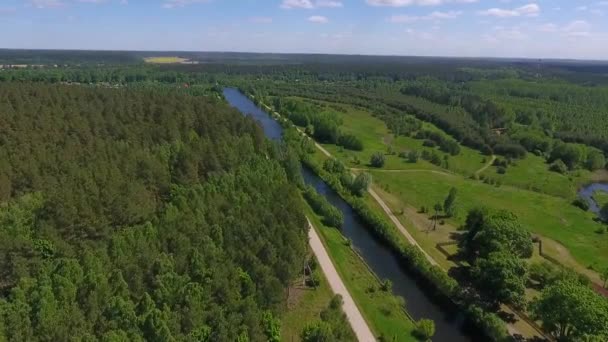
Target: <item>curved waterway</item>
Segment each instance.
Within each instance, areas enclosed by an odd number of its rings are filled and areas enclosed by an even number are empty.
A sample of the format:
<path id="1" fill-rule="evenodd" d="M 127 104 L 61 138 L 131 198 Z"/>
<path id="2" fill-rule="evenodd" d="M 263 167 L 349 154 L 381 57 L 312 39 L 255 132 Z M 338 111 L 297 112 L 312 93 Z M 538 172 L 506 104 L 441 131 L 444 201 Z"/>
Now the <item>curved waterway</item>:
<path id="1" fill-rule="evenodd" d="M 436 332 L 433 340 L 438 342 L 483 341 L 483 339 L 465 331 L 463 316 L 456 311 L 449 310 L 432 299 L 414 277 L 400 267 L 398 260 L 390 250 L 373 236 L 349 205 L 321 179 L 307 168 L 303 168 L 302 172 L 306 183 L 312 186 L 332 204 L 342 212 L 344 219 L 342 234 L 352 241 L 352 246 L 356 249 L 371 268 L 380 278 L 392 280 L 393 288 L 393 293 L 404 298 L 406 302 L 406 309 L 414 319 L 427 318 L 432 319 L 436 325 Z M 228 103 L 246 115 L 250 115 L 260 122 L 266 135 L 273 140 L 280 139 L 282 132 L 282 127 L 264 111 L 258 107 L 248 98 L 235 89 L 231 88 L 225 88 L 223 93 Z"/>
<path id="2" fill-rule="evenodd" d="M 580 189 L 578 193 L 580 197 L 587 201 L 589 205 L 589 210 L 598 215 L 599 217 L 601 208 L 599 204 L 594 200 L 593 196 L 595 192 L 604 192 L 608 193 L 608 183 L 592 183 Z M 603 218 L 608 220 L 608 217 Z"/>

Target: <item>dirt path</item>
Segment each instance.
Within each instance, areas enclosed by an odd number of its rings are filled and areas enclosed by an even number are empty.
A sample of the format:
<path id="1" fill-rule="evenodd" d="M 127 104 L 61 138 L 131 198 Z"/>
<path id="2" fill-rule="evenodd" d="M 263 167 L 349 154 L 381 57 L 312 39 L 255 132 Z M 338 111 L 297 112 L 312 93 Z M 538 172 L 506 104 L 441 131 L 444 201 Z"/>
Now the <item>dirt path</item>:
<path id="1" fill-rule="evenodd" d="M 496 160 L 496 156 L 494 155 L 492 155 L 491 158 L 492 159 L 481 168 L 475 172 L 475 175 L 479 175 L 491 166 L 492 166 L 495 160 Z"/>
<path id="2" fill-rule="evenodd" d="M 340 277 L 317 233 L 310 221 L 308 221 L 309 227 L 309 242 L 312 249 L 322 270 L 326 277 L 333 292 L 342 296 L 343 302 L 343 309 L 352 328 L 359 342 L 369 342 L 376 341 L 374 336 Z"/>
<path id="3" fill-rule="evenodd" d="M 401 233 L 403 234 L 410 243 L 418 248 L 425 256 L 428 261 L 433 265 L 438 266 L 438 263 L 423 249 L 419 245 L 415 239 L 405 228 L 378 194 L 371 188 L 368 190 L 370 194 L 382 208 Z"/>

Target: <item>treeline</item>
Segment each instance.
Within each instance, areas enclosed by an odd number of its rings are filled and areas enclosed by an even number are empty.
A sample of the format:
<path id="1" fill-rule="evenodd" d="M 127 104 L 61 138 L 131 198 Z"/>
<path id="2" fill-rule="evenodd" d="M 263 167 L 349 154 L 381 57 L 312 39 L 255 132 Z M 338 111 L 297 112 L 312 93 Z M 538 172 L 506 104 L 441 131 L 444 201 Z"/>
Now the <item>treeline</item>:
<path id="1" fill-rule="evenodd" d="M 420 120 L 432 123 L 444 131 L 454 139 L 464 145 L 481 151 L 487 154 L 493 154 L 493 146 L 503 143 L 512 142 L 506 137 L 500 137 L 488 129 L 482 128 L 463 108 L 446 106 L 434 103 L 425 99 L 412 96 L 405 96 L 385 83 L 375 84 L 369 84 L 361 83 L 356 86 L 346 84 L 340 87 L 331 86 L 323 84 L 299 84 L 295 87 L 286 85 L 261 83 L 256 85 L 256 89 L 261 89 L 270 96 L 284 97 L 293 96 L 300 96 L 320 100 L 343 103 L 365 108 L 393 127 L 399 127 L 399 134 L 408 134 L 416 126 L 399 119 L 406 114 L 412 115 Z"/>
<path id="2" fill-rule="evenodd" d="M 287 178 L 276 149 L 270 147 L 257 123 L 232 109 L 204 98 L 168 91 L 99 88 L 13 83 L 0 86 L 0 340 L 15 341 L 121 340 L 146 341 L 263 341 L 272 340 L 285 299 L 284 289 L 300 271 L 305 256 L 307 227 L 297 189 Z"/>
<path id="3" fill-rule="evenodd" d="M 466 110 L 481 127 L 492 128 L 503 127 L 509 120 L 504 110 L 500 108 L 490 100 L 485 100 L 477 95 L 465 92 L 457 87 L 447 83 L 443 83 L 418 81 L 419 82 L 409 82 L 400 90 L 403 94 L 425 98 L 433 102 L 449 106 L 460 106 Z"/>
<path id="4" fill-rule="evenodd" d="M 274 109 L 286 115 L 296 126 L 304 127 L 307 133 L 315 138 L 318 142 L 335 144 L 351 150 L 361 151 L 364 149 L 363 142 L 357 136 L 340 131 L 340 127 L 343 123 L 336 113 L 331 111 L 320 111 L 318 107 L 301 101 L 285 99 L 276 97 L 273 102 Z"/>

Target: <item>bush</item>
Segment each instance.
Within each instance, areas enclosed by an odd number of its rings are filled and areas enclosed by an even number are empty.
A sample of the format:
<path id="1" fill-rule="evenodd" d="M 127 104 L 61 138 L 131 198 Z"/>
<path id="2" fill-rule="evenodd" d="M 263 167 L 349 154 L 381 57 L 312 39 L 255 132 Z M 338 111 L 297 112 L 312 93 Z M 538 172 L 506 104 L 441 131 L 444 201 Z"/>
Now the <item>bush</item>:
<path id="1" fill-rule="evenodd" d="M 568 169 L 568 168 L 564 162 L 560 159 L 557 159 L 550 165 L 549 170 L 555 172 L 557 172 L 563 174 L 567 173 Z"/>
<path id="2" fill-rule="evenodd" d="M 350 188 L 352 193 L 358 196 L 363 196 L 368 189 L 372 182 L 372 177 L 370 174 L 366 173 L 360 173 L 362 174 L 357 175 Z"/>
<path id="3" fill-rule="evenodd" d="M 501 166 L 497 168 L 497 173 L 500 174 L 506 174 L 507 170 L 505 167 Z"/>
<path id="4" fill-rule="evenodd" d="M 538 283 L 541 288 L 549 285 L 555 281 L 559 277 L 559 273 L 557 268 L 548 262 L 544 261 L 540 262 L 535 262 L 530 265 L 528 278 Z"/>
<path id="5" fill-rule="evenodd" d="M 342 214 L 339 210 L 329 203 L 325 197 L 318 194 L 315 189 L 311 186 L 307 186 L 304 191 L 303 195 L 306 200 L 309 204 L 315 213 L 322 217 L 322 220 L 325 225 L 337 228 L 341 227 L 344 219 Z"/>
<path id="6" fill-rule="evenodd" d="M 323 169 L 331 173 L 340 173 L 345 172 L 346 168 L 343 163 L 338 160 L 334 158 L 328 158 L 330 159 L 326 159 L 323 165 Z"/>
<path id="7" fill-rule="evenodd" d="M 593 171 L 601 169 L 605 167 L 606 165 L 606 159 L 603 153 L 599 151 L 593 151 L 589 152 L 585 166 L 588 170 Z"/>
<path id="8" fill-rule="evenodd" d="M 412 163 L 416 163 L 418 161 L 419 157 L 419 152 L 415 150 L 411 150 L 413 151 L 408 152 L 407 157 L 408 162 Z"/>
<path id="9" fill-rule="evenodd" d="M 432 140 L 427 140 L 429 139 L 425 140 L 424 139 L 423 146 L 433 148 L 437 146 L 437 144 Z"/>
<path id="10" fill-rule="evenodd" d="M 590 207 L 588 202 L 587 202 L 584 198 L 578 197 L 571 203 L 575 206 L 579 208 L 584 211 L 588 211 Z"/>
<path id="11" fill-rule="evenodd" d="M 504 144 L 497 144 L 494 148 L 494 152 L 497 154 L 503 155 L 508 157 L 521 159 L 525 157 L 527 152 L 525 148 L 519 144 L 515 143 L 506 143 Z"/>
<path id="12" fill-rule="evenodd" d="M 475 326 L 480 328 L 483 333 L 492 341 L 501 342 L 509 340 L 509 334 L 505 324 L 496 314 L 484 312 L 479 306 L 471 305 L 467 311 L 469 319 L 473 322 Z"/>
<path id="13" fill-rule="evenodd" d="M 431 339 L 435 333 L 435 324 L 433 320 L 427 319 L 420 319 L 416 324 L 416 328 L 414 332 L 417 338 L 418 338 L 422 341 L 430 341 Z"/>
<path id="14" fill-rule="evenodd" d="M 508 160 L 501 158 L 496 158 L 493 163 L 493 166 L 503 167 L 507 168 L 509 164 Z"/>
<path id="15" fill-rule="evenodd" d="M 380 289 L 385 292 L 391 292 L 392 290 L 392 282 L 388 279 L 384 279 L 381 284 Z"/>
<path id="16" fill-rule="evenodd" d="M 350 150 L 361 151 L 364 149 L 363 143 L 359 138 L 354 135 L 350 134 L 341 134 L 338 139 L 337 145 L 338 145 Z"/>
<path id="17" fill-rule="evenodd" d="M 381 152 L 377 152 L 372 155 L 370 160 L 370 164 L 372 167 L 381 168 L 384 166 L 385 162 L 385 156 Z"/>

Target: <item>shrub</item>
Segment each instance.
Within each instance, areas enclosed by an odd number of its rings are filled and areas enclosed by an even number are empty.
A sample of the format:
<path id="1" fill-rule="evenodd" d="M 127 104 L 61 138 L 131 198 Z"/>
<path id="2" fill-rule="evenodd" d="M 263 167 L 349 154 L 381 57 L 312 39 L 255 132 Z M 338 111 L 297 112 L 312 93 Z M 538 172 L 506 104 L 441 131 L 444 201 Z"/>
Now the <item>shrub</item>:
<path id="1" fill-rule="evenodd" d="M 500 166 L 500 167 L 497 168 L 497 173 L 500 174 L 506 174 L 507 170 L 505 167 Z"/>
<path id="2" fill-rule="evenodd" d="M 423 145 L 423 146 L 433 148 L 437 146 L 435 142 L 435 141 L 427 139 L 428 140 L 424 140 Z"/>
<path id="3" fill-rule="evenodd" d="M 392 291 L 392 282 L 388 279 L 384 279 L 381 284 L 380 289 L 385 292 L 388 292 Z"/>
<path id="4" fill-rule="evenodd" d="M 338 160 L 334 158 L 328 158 L 330 159 L 326 159 L 323 165 L 323 169 L 331 173 L 340 173 L 345 172 L 346 168 L 343 163 Z"/>
<path id="5" fill-rule="evenodd" d="M 479 327 L 482 331 L 490 340 L 498 342 L 509 341 L 509 334 L 506 327 L 504 322 L 494 313 L 487 313 L 483 311 L 479 306 L 471 305 L 467 311 L 469 318 L 474 324 L 475 326 Z"/>
<path id="6" fill-rule="evenodd" d="M 588 202 L 587 202 L 584 198 L 578 197 L 571 203 L 575 206 L 579 208 L 584 211 L 588 211 L 590 207 Z"/>
<path id="7" fill-rule="evenodd" d="M 363 143 L 357 136 L 350 134 L 341 134 L 338 139 L 337 143 L 338 145 L 350 150 L 361 151 L 364 149 Z"/>
<path id="8" fill-rule="evenodd" d="M 525 148 L 519 144 L 515 143 L 507 143 L 503 144 L 497 144 L 494 148 L 494 153 L 498 154 L 513 158 L 521 158 L 525 157 L 527 152 Z"/>
<path id="9" fill-rule="evenodd" d="M 416 328 L 414 332 L 417 338 L 418 338 L 422 341 L 430 341 L 431 339 L 435 333 L 435 324 L 433 320 L 427 319 L 420 319 L 416 324 Z"/>
<path id="10" fill-rule="evenodd" d="M 377 152 L 372 155 L 370 160 L 370 164 L 372 167 L 381 168 L 384 166 L 385 162 L 385 156 L 381 152 Z"/>
<path id="11" fill-rule="evenodd" d="M 372 177 L 370 174 L 366 173 L 362 173 L 358 175 L 357 175 L 350 188 L 353 194 L 357 195 L 358 196 L 363 196 L 368 189 L 372 181 Z"/>
<path id="12" fill-rule="evenodd" d="M 337 228 L 341 227 L 343 223 L 343 216 L 341 212 L 327 201 L 325 197 L 318 194 L 315 189 L 311 186 L 307 186 L 304 191 L 303 195 L 306 200 L 309 204 L 315 213 L 322 217 L 322 220 L 325 225 Z"/>
<path id="13" fill-rule="evenodd" d="M 415 150 L 411 150 L 407 155 L 408 162 L 412 163 L 416 163 L 418 161 L 419 157 L 419 152 Z"/>
<path id="14" fill-rule="evenodd" d="M 563 174 L 567 173 L 568 169 L 568 168 L 564 162 L 560 159 L 557 159 L 550 165 L 549 170 L 555 172 L 557 172 Z"/>

